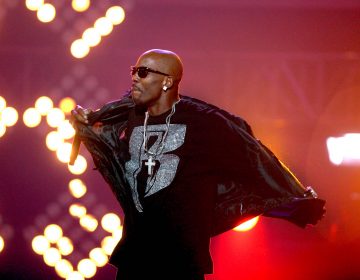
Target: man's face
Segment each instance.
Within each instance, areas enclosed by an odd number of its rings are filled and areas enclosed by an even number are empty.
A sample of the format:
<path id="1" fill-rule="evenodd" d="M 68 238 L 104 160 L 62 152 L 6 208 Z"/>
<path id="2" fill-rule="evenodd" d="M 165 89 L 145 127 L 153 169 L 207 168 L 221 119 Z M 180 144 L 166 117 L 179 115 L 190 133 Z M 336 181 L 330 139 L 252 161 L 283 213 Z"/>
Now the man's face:
<path id="1" fill-rule="evenodd" d="M 131 91 L 132 97 L 136 105 L 150 106 L 156 104 L 159 100 L 161 96 L 162 92 L 163 83 L 165 76 L 160 74 L 149 72 L 145 78 L 140 78 L 136 72 L 132 77 L 132 84 Z M 150 56 L 141 56 L 134 67 L 147 67 L 157 71 L 161 71 L 162 70 L 158 62 Z"/>

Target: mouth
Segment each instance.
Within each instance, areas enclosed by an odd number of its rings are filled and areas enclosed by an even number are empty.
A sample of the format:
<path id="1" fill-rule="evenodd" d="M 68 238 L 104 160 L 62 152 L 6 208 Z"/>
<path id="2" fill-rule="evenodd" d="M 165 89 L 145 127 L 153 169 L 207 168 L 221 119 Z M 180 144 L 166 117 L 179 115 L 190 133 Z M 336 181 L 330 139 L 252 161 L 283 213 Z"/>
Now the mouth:
<path id="1" fill-rule="evenodd" d="M 133 85 L 131 88 L 131 92 L 133 93 L 136 92 L 141 93 L 141 90 L 137 87 Z"/>

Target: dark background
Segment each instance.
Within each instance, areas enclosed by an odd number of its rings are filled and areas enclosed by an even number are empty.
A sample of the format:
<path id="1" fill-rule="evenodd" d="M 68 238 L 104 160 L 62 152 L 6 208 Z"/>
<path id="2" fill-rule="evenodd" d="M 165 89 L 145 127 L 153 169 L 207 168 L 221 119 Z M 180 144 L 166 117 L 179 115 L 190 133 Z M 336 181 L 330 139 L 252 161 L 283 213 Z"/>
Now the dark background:
<path id="1" fill-rule="evenodd" d="M 21 115 L 41 95 L 51 96 L 56 104 L 62 97 L 70 96 L 86 107 L 98 108 L 106 102 L 120 97 L 130 84 L 129 68 L 141 53 L 152 48 L 170 49 L 178 53 L 183 60 L 186 69 L 180 93 L 202 99 L 243 117 L 251 124 L 256 135 L 288 165 L 305 185 L 312 185 L 321 197 L 327 200 L 327 216 L 315 227 L 301 229 L 284 221 L 262 218 L 254 229 L 245 233 L 231 231 L 214 238 L 211 245 L 215 273 L 206 279 L 228 280 L 240 279 L 360 279 L 360 220 L 358 215 L 360 207 L 359 166 L 334 166 L 330 164 L 326 148 L 326 138 L 350 132 L 360 132 L 360 2 L 339 0 L 299 1 L 202 0 L 198 1 L 181 0 L 93 1 L 89 12 L 71 16 L 69 1 L 47 1 L 59 6 L 54 23 L 43 24 L 37 20 L 35 13 L 27 10 L 23 1 L 0 1 L 0 93 L 19 113 L 19 122 L 0 139 L 0 235 L 6 238 L 5 250 L 0 253 L 0 279 L 59 279 L 53 269 L 44 264 L 41 256 L 35 254 L 31 248 L 31 239 L 35 233 L 41 233 L 44 225 L 64 219 L 67 210 L 60 201 L 70 179 L 74 178 L 45 146 L 45 137 L 49 129 L 44 122 L 40 127 L 31 129 L 24 126 Z M 83 59 L 76 59 L 70 55 L 70 42 L 81 35 L 82 31 L 93 24 L 92 16 L 98 17 L 113 4 L 123 5 L 126 11 L 126 20 L 108 36 Z M 79 177 L 85 181 L 94 200 L 88 205 L 122 213 L 110 191 L 90 163 L 88 171 Z M 84 257 L 96 240 L 91 234 L 74 235 L 76 255 Z M 113 279 L 116 270 L 107 265 L 99 270 L 93 279 Z M 75 240 L 89 240 L 86 246 L 78 246 Z M 61 214 L 52 214 L 54 207 L 61 207 Z M 73 228 L 64 233 L 71 235 Z"/>

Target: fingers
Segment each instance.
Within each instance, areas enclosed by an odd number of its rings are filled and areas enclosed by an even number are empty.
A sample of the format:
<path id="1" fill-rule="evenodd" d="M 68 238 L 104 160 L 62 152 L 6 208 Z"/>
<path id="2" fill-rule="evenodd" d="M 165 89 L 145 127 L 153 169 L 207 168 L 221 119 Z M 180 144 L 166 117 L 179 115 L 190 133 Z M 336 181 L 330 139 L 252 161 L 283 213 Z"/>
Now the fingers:
<path id="1" fill-rule="evenodd" d="M 71 112 L 72 115 L 70 121 L 72 124 L 77 121 L 80 122 L 88 124 L 88 115 L 93 111 L 90 109 L 86 109 L 82 107 L 79 105 L 77 105 L 75 109 Z"/>

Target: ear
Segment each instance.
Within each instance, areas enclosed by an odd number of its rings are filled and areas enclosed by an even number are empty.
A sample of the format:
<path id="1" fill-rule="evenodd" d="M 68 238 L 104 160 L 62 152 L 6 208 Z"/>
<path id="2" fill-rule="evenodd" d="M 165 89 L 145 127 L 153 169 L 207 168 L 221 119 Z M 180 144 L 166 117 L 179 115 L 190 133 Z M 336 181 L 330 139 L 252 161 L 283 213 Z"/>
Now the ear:
<path id="1" fill-rule="evenodd" d="M 170 88 L 173 86 L 174 82 L 174 78 L 171 76 L 166 76 L 163 82 L 163 86 L 167 86 L 165 87 Z"/>

